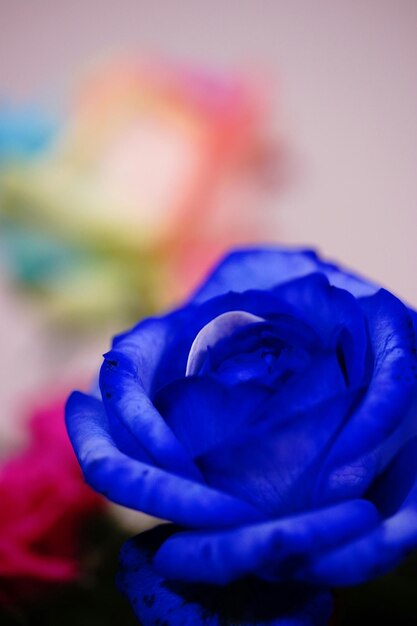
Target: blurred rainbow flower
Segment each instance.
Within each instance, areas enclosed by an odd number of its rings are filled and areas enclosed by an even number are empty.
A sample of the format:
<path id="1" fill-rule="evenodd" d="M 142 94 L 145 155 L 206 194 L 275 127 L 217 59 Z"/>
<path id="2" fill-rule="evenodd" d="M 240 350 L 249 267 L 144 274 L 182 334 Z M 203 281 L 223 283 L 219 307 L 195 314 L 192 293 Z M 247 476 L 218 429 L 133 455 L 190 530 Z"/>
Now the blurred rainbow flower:
<path id="1" fill-rule="evenodd" d="M 55 312 L 60 319 L 79 320 L 114 317 L 122 308 L 128 321 L 170 302 L 185 293 L 222 249 L 234 243 L 251 240 L 266 233 L 266 214 L 259 214 L 260 196 L 270 186 L 265 176 L 277 155 L 265 137 L 262 119 L 265 108 L 261 94 L 250 81 L 230 76 L 214 75 L 164 63 L 140 63 L 127 60 L 108 65 L 92 74 L 81 87 L 74 109 L 66 125 L 46 149 L 27 163 L 4 164 L 1 180 L 3 227 L 16 276 L 45 296 L 49 312 Z"/>

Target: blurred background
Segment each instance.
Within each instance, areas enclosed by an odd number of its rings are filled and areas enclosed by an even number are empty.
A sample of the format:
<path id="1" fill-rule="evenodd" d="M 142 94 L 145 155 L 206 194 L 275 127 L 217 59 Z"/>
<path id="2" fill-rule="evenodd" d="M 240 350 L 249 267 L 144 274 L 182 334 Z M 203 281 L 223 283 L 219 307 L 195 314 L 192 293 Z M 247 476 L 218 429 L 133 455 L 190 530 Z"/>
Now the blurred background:
<path id="1" fill-rule="evenodd" d="M 32 444 L 27 426 L 34 404 L 49 404 L 50 389 L 64 397 L 72 387 L 89 385 L 112 336 L 144 315 L 175 305 L 193 288 L 222 251 L 233 245 L 260 241 L 312 247 L 384 285 L 417 307 L 417 247 L 415 243 L 417 200 L 417 3 L 413 0 L 363 0 L 359 3 L 328 0 L 209 2 L 195 1 L 91 0 L 15 2 L 0 0 L 0 338 L 2 349 L 0 388 L 0 459 L 7 460 Z"/>

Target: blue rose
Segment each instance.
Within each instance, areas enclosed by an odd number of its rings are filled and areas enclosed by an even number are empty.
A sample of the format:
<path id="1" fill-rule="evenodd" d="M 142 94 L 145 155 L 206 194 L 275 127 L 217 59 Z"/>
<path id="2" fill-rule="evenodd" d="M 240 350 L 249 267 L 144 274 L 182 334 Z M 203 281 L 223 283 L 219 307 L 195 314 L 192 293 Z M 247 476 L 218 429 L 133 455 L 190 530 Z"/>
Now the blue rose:
<path id="1" fill-rule="evenodd" d="M 417 418 L 414 405 L 417 367 L 414 313 L 392 294 L 319 259 L 313 252 L 272 249 L 233 252 L 223 261 L 186 305 L 162 317 L 147 319 L 115 339 L 100 373 L 101 398 L 75 392 L 68 401 L 67 420 L 69 433 L 87 481 L 113 501 L 173 522 L 141 535 L 124 546 L 119 584 L 130 598 L 142 624 L 192 624 L 257 623 L 286 625 L 327 624 L 331 607 L 327 588 L 363 582 L 394 567 L 417 542 Z M 239 596 L 239 618 L 230 608 Z"/>

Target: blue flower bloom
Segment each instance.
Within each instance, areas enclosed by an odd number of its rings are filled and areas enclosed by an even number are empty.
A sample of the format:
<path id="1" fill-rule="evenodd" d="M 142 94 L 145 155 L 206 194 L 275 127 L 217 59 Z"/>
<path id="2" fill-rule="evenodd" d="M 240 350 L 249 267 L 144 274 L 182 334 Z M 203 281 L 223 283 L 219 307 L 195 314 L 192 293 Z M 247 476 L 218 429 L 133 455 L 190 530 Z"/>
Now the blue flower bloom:
<path id="1" fill-rule="evenodd" d="M 277 248 L 233 252 L 222 262 L 185 306 L 162 317 L 147 319 L 114 340 L 100 373 L 101 398 L 75 392 L 67 402 L 67 428 L 87 481 L 113 501 L 175 523 L 129 541 L 123 552 L 119 586 L 126 592 L 142 624 L 220 624 L 323 625 L 329 620 L 329 597 L 323 589 L 362 582 L 390 570 L 417 544 L 417 447 L 415 314 L 393 295 L 320 259 L 312 252 L 282 250 Z M 231 616 L 236 598 L 243 598 L 239 617 Z M 258 615 L 268 608 L 268 618 Z M 246 591 L 249 579 L 253 595 Z"/>

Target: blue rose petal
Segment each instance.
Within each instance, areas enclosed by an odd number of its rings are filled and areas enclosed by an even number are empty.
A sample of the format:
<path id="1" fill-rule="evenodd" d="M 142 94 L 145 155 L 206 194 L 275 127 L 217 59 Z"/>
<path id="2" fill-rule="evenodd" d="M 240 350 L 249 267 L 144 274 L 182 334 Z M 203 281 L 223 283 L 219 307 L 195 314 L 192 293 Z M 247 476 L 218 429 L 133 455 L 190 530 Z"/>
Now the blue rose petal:
<path id="1" fill-rule="evenodd" d="M 213 349 L 219 342 L 240 330 L 259 323 L 265 322 L 265 319 L 247 312 L 234 310 L 222 314 L 216 317 L 203 327 L 197 335 L 193 342 L 188 355 L 185 376 L 197 375 L 208 351 Z"/>
<path id="2" fill-rule="evenodd" d="M 323 499 L 328 502 L 351 497 L 356 497 L 368 487 L 378 472 L 383 468 L 384 462 L 413 436 L 417 434 L 416 411 L 412 404 L 416 391 L 417 362 L 416 357 L 416 342 L 411 318 L 407 309 L 399 300 L 385 290 L 381 290 L 373 296 L 363 299 L 361 303 L 366 315 L 374 357 L 373 374 L 364 398 L 335 441 L 322 472 L 323 477 L 321 486 Z"/>
<path id="3" fill-rule="evenodd" d="M 193 459 L 220 445 L 229 443 L 236 438 L 253 418 L 254 413 L 271 397 L 271 393 L 268 389 L 256 384 L 248 385 L 236 385 L 230 388 L 212 378 L 196 377 L 188 377 L 175 381 L 161 390 L 155 399 L 156 405 L 170 427 L 189 452 Z"/>
<path id="4" fill-rule="evenodd" d="M 259 524 L 218 531 L 196 531 L 178 532 L 164 542 L 155 557 L 155 568 L 167 578 L 183 580 L 225 584 L 251 573 L 256 573 L 262 577 L 272 580 L 286 580 L 297 577 L 297 571 L 307 564 L 314 555 L 320 555 L 341 544 L 374 529 L 381 519 L 373 503 L 365 500 L 353 500 L 348 502 L 302 514 L 285 517 Z"/>
<path id="5" fill-rule="evenodd" d="M 357 297 L 370 295 L 379 289 L 370 282 L 345 271 L 332 264 L 321 261 L 315 252 L 311 250 L 290 250 L 282 248 L 274 247 L 270 248 L 237 250 L 230 253 L 219 263 L 193 297 L 194 302 L 203 302 L 229 291 L 236 291 L 240 292 L 252 289 L 269 290 L 273 288 L 278 284 L 290 281 L 317 272 L 324 274 L 334 286 L 345 289 Z"/>
<path id="6" fill-rule="evenodd" d="M 273 290 L 277 296 L 294 307 L 296 314 L 306 321 L 321 337 L 325 344 L 334 350 L 338 348 L 337 343 L 341 341 L 345 359 L 346 373 L 350 382 L 360 382 L 366 374 L 367 356 L 367 333 L 364 313 L 353 295 L 344 289 L 331 285 L 324 274 L 315 273 L 280 285 Z"/>
<path id="7" fill-rule="evenodd" d="M 66 410 L 67 429 L 86 480 L 93 488 L 115 502 L 124 506 L 139 510 L 163 519 L 170 519 L 176 523 L 208 527 L 215 526 L 221 527 L 263 519 L 265 516 L 259 511 L 235 497 L 217 491 L 205 485 L 165 471 L 144 461 L 133 459 L 121 451 L 112 440 L 108 419 L 102 403 L 94 397 L 75 391 L 68 400 Z"/>
<path id="8" fill-rule="evenodd" d="M 270 517 L 276 517 L 315 506 L 313 499 L 314 484 L 317 479 L 318 467 L 323 455 L 345 419 L 352 400 L 349 395 L 339 395 L 292 416 L 283 423 L 275 423 L 266 416 L 266 423 L 248 429 L 244 439 L 242 434 L 237 436 L 238 442 L 231 441 L 208 452 L 197 459 L 198 464 L 208 483 L 223 492 L 231 494 L 257 507 Z"/>
<path id="9" fill-rule="evenodd" d="M 292 316 L 294 311 L 291 305 L 278 301 L 272 292 L 267 292 L 256 290 L 250 290 L 242 293 L 229 292 L 197 305 L 192 303 L 187 304 L 172 315 L 162 318 L 167 326 L 166 331 L 167 339 L 165 343 L 165 348 L 160 358 L 160 362 L 154 376 L 151 395 L 176 378 L 181 378 L 185 375 L 188 358 L 192 345 L 197 335 L 207 324 L 220 315 L 229 311 L 245 311 L 261 317 L 279 314 Z M 118 344 L 117 349 L 123 349 L 123 345 Z"/>
<path id="10" fill-rule="evenodd" d="M 318 584 L 337 586 L 352 585 L 363 583 L 374 577 L 383 575 L 399 564 L 411 551 L 417 549 L 417 482 L 415 456 L 417 452 L 417 445 L 415 439 L 407 445 L 412 447 L 405 450 L 405 463 L 401 468 L 401 474 L 395 474 L 401 485 L 405 475 L 414 475 L 414 482 L 407 496 L 394 514 L 384 520 L 371 531 L 360 538 L 345 544 L 325 554 L 320 555 L 297 574 L 301 581 L 313 581 Z M 388 502 L 392 503 L 392 486 L 386 495 Z"/>
<path id="11" fill-rule="evenodd" d="M 287 585 L 279 586 L 261 582 L 255 579 L 249 579 L 233 586 L 224 587 L 216 585 L 192 585 L 167 580 L 160 575 L 153 565 L 153 555 L 163 541 L 173 533 L 171 525 L 161 526 L 142 534 L 125 544 L 121 553 L 118 583 L 120 590 L 128 596 L 135 614 L 143 626 L 152 626 L 156 624 L 166 626 L 230 626 L 238 624 L 245 626 L 325 626 L 329 621 L 332 610 L 332 599 L 331 594 L 321 589 Z"/>
<path id="12" fill-rule="evenodd" d="M 141 381 L 141 371 L 146 369 L 146 363 L 139 372 L 136 365 L 122 353 L 114 350 L 105 355 L 105 360 L 100 373 L 100 387 L 102 394 L 104 406 L 112 422 L 119 420 L 132 436 L 146 451 L 157 465 L 190 478 L 198 478 L 198 471 L 187 454 L 184 447 L 174 434 L 157 410 L 146 392 Z"/>

